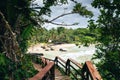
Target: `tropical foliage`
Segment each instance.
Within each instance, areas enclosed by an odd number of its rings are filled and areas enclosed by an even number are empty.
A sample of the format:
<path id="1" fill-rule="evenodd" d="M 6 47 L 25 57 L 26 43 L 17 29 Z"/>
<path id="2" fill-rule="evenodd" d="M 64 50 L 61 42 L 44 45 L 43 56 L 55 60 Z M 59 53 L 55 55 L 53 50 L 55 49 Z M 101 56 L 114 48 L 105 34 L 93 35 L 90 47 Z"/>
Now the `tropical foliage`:
<path id="1" fill-rule="evenodd" d="M 68 3 L 67 0 L 43 0 L 43 6 L 32 3 L 36 0 L 2 0 L 0 3 L 0 60 L 1 58 L 0 65 L 0 76 L 1 74 L 0 79 L 3 80 L 7 79 L 14 80 L 21 80 L 26 79 L 34 75 L 36 71 L 35 71 L 33 67 L 31 58 L 30 56 L 26 54 L 27 47 L 29 42 L 28 43 L 29 38 L 30 40 L 34 34 L 35 30 L 39 29 L 36 27 L 41 27 L 42 24 L 47 23 L 53 23 L 54 20 L 65 15 L 71 14 L 75 14 L 77 13 L 81 15 L 86 17 L 90 17 L 94 15 L 91 13 L 93 12 L 89 11 L 79 3 L 75 2 L 77 1 L 72 0 L 76 6 L 74 6 L 72 12 L 70 13 L 64 14 L 52 20 L 51 21 L 43 18 L 43 15 L 50 16 L 51 11 L 50 7 L 54 5 L 66 4 Z M 48 38 L 46 37 L 48 36 L 44 37 L 42 38 L 44 39 Z M 47 33 L 45 32 L 46 34 L 44 35 L 47 35 Z M 37 39 L 36 35 L 35 38 L 36 39 Z M 41 34 L 43 34 L 42 31 Z M 42 37 L 40 40 L 41 41 Z M 62 35 L 61 36 L 62 38 Z"/>
<path id="2" fill-rule="evenodd" d="M 92 6 L 99 9 L 101 14 L 98 18 L 97 22 L 95 24 L 93 20 L 90 21 L 90 26 L 91 24 L 90 28 L 94 29 L 98 28 L 100 33 L 99 40 L 98 38 L 99 44 L 95 47 L 97 47 L 97 49 L 96 53 L 94 57 L 95 59 L 99 59 L 101 61 L 97 63 L 97 66 L 102 75 L 104 80 L 120 80 L 120 75 L 119 77 L 120 71 L 120 33 L 119 35 L 120 31 L 120 6 L 119 8 L 120 4 L 120 1 L 118 0 L 94 0 L 92 4 Z"/>
<path id="3" fill-rule="evenodd" d="M 53 44 L 54 43 L 74 43 L 79 45 L 82 44 L 86 46 L 88 46 L 90 44 L 95 44 L 96 42 L 97 37 L 99 34 L 99 33 L 91 31 L 89 28 L 81 28 L 73 29 L 69 29 L 62 27 L 57 27 L 59 28 L 54 29 L 56 28 L 53 28 L 49 30 L 48 30 L 45 28 L 43 28 L 41 32 L 39 29 L 35 31 L 38 32 L 30 39 L 29 40 L 30 43 L 37 43 L 35 42 L 40 43 L 40 42 L 44 43 L 50 43 L 47 41 L 51 40 Z"/>

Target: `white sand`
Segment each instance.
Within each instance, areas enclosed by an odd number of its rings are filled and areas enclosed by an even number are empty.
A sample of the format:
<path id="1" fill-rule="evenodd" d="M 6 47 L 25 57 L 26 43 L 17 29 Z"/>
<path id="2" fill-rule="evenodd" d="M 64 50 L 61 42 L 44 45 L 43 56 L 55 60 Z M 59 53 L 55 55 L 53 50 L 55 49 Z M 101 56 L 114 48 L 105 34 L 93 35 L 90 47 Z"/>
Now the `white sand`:
<path id="1" fill-rule="evenodd" d="M 46 50 L 42 48 L 41 47 L 41 46 L 45 46 L 48 50 L 50 48 L 48 47 L 49 45 L 42 43 L 41 44 L 37 44 L 28 48 L 28 53 L 35 53 L 44 52 Z M 62 49 L 60 48 L 64 49 L 68 48 L 73 47 L 76 45 L 74 44 L 64 44 L 52 45 L 51 43 L 51 48 L 55 49 L 53 50 L 55 51 L 59 51 L 59 49 Z"/>

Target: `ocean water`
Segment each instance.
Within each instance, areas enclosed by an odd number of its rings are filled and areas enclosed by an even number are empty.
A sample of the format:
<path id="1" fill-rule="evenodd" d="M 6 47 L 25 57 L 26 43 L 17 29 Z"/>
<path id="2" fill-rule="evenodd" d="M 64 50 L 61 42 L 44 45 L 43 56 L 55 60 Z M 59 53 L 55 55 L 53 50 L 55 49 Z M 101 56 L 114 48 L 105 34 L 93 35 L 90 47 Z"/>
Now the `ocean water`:
<path id="1" fill-rule="evenodd" d="M 65 60 L 68 60 L 66 59 L 71 58 L 79 62 L 80 63 L 84 63 L 86 61 L 90 61 L 92 57 L 95 52 L 95 46 L 93 45 L 91 45 L 88 47 L 81 46 L 80 48 L 77 46 L 73 46 L 68 48 L 64 48 L 68 51 L 64 52 L 60 51 L 44 51 L 43 53 L 46 58 L 49 58 L 54 60 L 56 56 L 58 56 Z"/>

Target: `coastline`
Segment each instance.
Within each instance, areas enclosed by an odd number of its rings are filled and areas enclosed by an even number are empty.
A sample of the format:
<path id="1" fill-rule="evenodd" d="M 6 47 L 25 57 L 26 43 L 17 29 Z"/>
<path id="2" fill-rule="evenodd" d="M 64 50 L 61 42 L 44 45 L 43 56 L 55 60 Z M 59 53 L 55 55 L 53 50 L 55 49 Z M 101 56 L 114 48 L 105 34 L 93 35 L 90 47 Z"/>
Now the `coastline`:
<path id="1" fill-rule="evenodd" d="M 92 57 L 92 56 L 95 52 L 95 45 L 91 45 L 88 47 L 81 46 L 80 48 L 74 44 L 54 44 L 56 45 L 52 44 L 48 44 L 40 43 L 41 44 L 37 44 L 28 48 L 28 53 L 43 53 L 44 57 L 51 59 L 55 59 L 56 56 L 58 56 L 64 59 L 65 60 L 69 58 L 71 58 L 78 61 L 80 63 L 82 63 L 86 61 L 90 61 Z M 67 50 L 65 51 L 60 51 L 61 48 Z M 44 49 L 41 47 L 45 46 L 47 48 Z M 53 50 L 49 49 L 51 48 L 55 49 Z M 49 50 L 46 50 L 47 49 Z"/>
<path id="2" fill-rule="evenodd" d="M 64 49 L 76 46 L 75 44 L 57 44 L 53 45 L 55 44 L 51 44 L 39 43 L 41 44 L 37 44 L 32 46 L 28 48 L 28 53 L 32 53 L 37 52 L 35 53 L 39 52 L 38 53 L 46 50 L 42 48 L 44 46 L 46 49 L 51 47 L 51 48 L 55 49 L 52 51 L 59 51 L 59 49 L 63 48 Z M 49 49 L 49 51 L 50 51 L 50 50 Z"/>

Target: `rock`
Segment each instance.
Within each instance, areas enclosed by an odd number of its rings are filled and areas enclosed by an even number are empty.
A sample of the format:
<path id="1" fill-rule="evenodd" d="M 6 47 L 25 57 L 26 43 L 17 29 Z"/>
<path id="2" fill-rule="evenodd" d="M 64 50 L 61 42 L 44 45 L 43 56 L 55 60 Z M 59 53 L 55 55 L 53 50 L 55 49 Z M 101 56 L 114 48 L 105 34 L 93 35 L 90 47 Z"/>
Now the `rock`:
<path id="1" fill-rule="evenodd" d="M 45 49 L 45 51 L 49 51 L 49 49 Z"/>
<path id="2" fill-rule="evenodd" d="M 41 46 L 41 48 L 45 49 L 45 46 Z"/>
<path id="3" fill-rule="evenodd" d="M 65 52 L 68 51 L 61 48 L 58 50 L 61 51 Z"/>
<path id="4" fill-rule="evenodd" d="M 50 50 L 54 51 L 53 47 L 52 49 L 51 47 Z"/>

